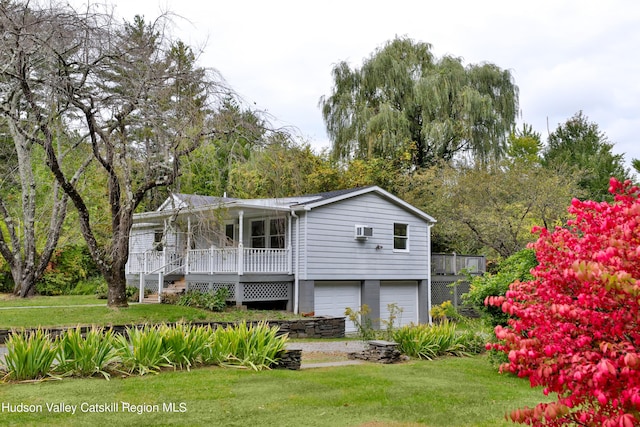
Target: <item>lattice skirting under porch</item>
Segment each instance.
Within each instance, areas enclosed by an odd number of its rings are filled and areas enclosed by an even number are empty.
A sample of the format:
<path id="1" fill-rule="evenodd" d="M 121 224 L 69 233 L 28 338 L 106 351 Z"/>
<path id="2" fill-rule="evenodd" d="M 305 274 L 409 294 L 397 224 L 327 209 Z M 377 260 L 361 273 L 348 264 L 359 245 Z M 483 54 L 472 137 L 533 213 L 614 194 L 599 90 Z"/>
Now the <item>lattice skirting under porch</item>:
<path id="1" fill-rule="evenodd" d="M 154 279 L 145 279 L 144 282 L 144 287 L 145 289 L 150 291 L 153 293 L 157 293 L 158 291 L 158 282 L 157 277 L 154 281 Z"/>
<path id="2" fill-rule="evenodd" d="M 228 291 L 228 301 L 235 301 L 236 297 L 235 292 L 235 284 L 231 282 L 204 282 L 198 281 L 194 282 L 188 281 L 187 284 L 187 290 L 196 290 L 205 293 L 213 293 L 217 292 L 220 288 L 226 288 Z"/>
<path id="3" fill-rule="evenodd" d="M 240 287 L 242 294 L 242 301 L 252 302 L 257 301 L 266 301 L 291 300 L 292 284 L 289 282 L 252 282 L 250 283 L 241 283 Z M 229 292 L 228 301 L 237 301 L 236 290 L 236 284 L 229 282 L 217 282 L 187 281 L 187 289 L 213 293 L 222 288 L 226 288 Z"/>

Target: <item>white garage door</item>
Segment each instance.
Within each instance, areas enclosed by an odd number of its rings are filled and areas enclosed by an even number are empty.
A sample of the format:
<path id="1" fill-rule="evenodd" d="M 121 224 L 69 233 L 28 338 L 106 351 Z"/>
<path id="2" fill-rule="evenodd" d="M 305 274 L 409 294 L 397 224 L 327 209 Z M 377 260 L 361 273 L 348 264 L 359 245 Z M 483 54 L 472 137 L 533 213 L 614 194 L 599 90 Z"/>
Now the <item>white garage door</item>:
<path id="1" fill-rule="evenodd" d="M 413 281 L 400 281 L 396 282 L 382 282 L 380 288 L 380 318 L 385 321 L 389 320 L 389 314 L 388 304 L 396 304 L 403 312 L 398 314 L 394 322 L 394 326 L 403 326 L 412 323 L 418 323 L 418 289 L 417 282 Z M 381 329 L 385 328 L 384 323 L 381 322 Z"/>
<path id="2" fill-rule="evenodd" d="M 314 293 L 314 310 L 316 315 L 320 315 L 340 317 L 345 317 L 345 308 L 350 307 L 356 311 L 360 309 L 360 282 L 325 282 L 315 284 Z M 345 332 L 357 332 L 355 325 L 347 318 L 345 321 Z"/>

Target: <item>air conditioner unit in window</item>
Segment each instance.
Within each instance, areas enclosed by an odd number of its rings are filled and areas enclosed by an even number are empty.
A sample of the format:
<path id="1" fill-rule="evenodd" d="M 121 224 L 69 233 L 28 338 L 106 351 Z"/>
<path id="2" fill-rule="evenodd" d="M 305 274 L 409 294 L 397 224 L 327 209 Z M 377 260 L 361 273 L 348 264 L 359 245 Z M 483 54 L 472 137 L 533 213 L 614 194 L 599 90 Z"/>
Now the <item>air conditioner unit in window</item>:
<path id="1" fill-rule="evenodd" d="M 356 225 L 355 228 L 355 238 L 358 239 L 366 239 L 373 236 L 373 229 L 374 228 L 363 225 Z"/>

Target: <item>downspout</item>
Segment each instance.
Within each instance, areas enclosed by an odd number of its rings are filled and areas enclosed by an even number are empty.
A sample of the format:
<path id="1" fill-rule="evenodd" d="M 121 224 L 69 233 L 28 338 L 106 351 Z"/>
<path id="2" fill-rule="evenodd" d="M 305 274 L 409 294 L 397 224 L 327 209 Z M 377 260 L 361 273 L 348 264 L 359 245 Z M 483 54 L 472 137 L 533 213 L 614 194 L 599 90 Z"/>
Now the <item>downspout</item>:
<path id="1" fill-rule="evenodd" d="M 298 314 L 299 310 L 299 267 L 300 245 L 300 227 L 299 218 L 296 214 L 295 211 L 291 210 L 291 216 L 296 219 L 296 237 L 295 254 L 294 261 L 295 259 L 294 279 L 294 314 Z"/>

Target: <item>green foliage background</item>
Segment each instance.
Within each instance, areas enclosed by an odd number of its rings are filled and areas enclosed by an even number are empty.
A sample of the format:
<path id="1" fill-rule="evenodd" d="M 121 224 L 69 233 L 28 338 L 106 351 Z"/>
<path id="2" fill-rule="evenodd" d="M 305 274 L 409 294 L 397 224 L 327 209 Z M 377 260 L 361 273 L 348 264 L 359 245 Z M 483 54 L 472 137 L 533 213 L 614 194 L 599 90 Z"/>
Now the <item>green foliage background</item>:
<path id="1" fill-rule="evenodd" d="M 490 296 L 504 296 L 512 283 L 516 281 L 525 281 L 534 279 L 530 272 L 537 264 L 535 253 L 532 249 L 524 249 L 511 256 L 500 263 L 495 274 L 489 273 L 471 278 L 469 293 L 463 295 L 463 302 L 479 312 L 486 321 L 492 326 L 507 324 L 508 314 L 503 313 L 498 307 L 491 306 L 487 307 L 484 303 L 485 299 Z"/>

